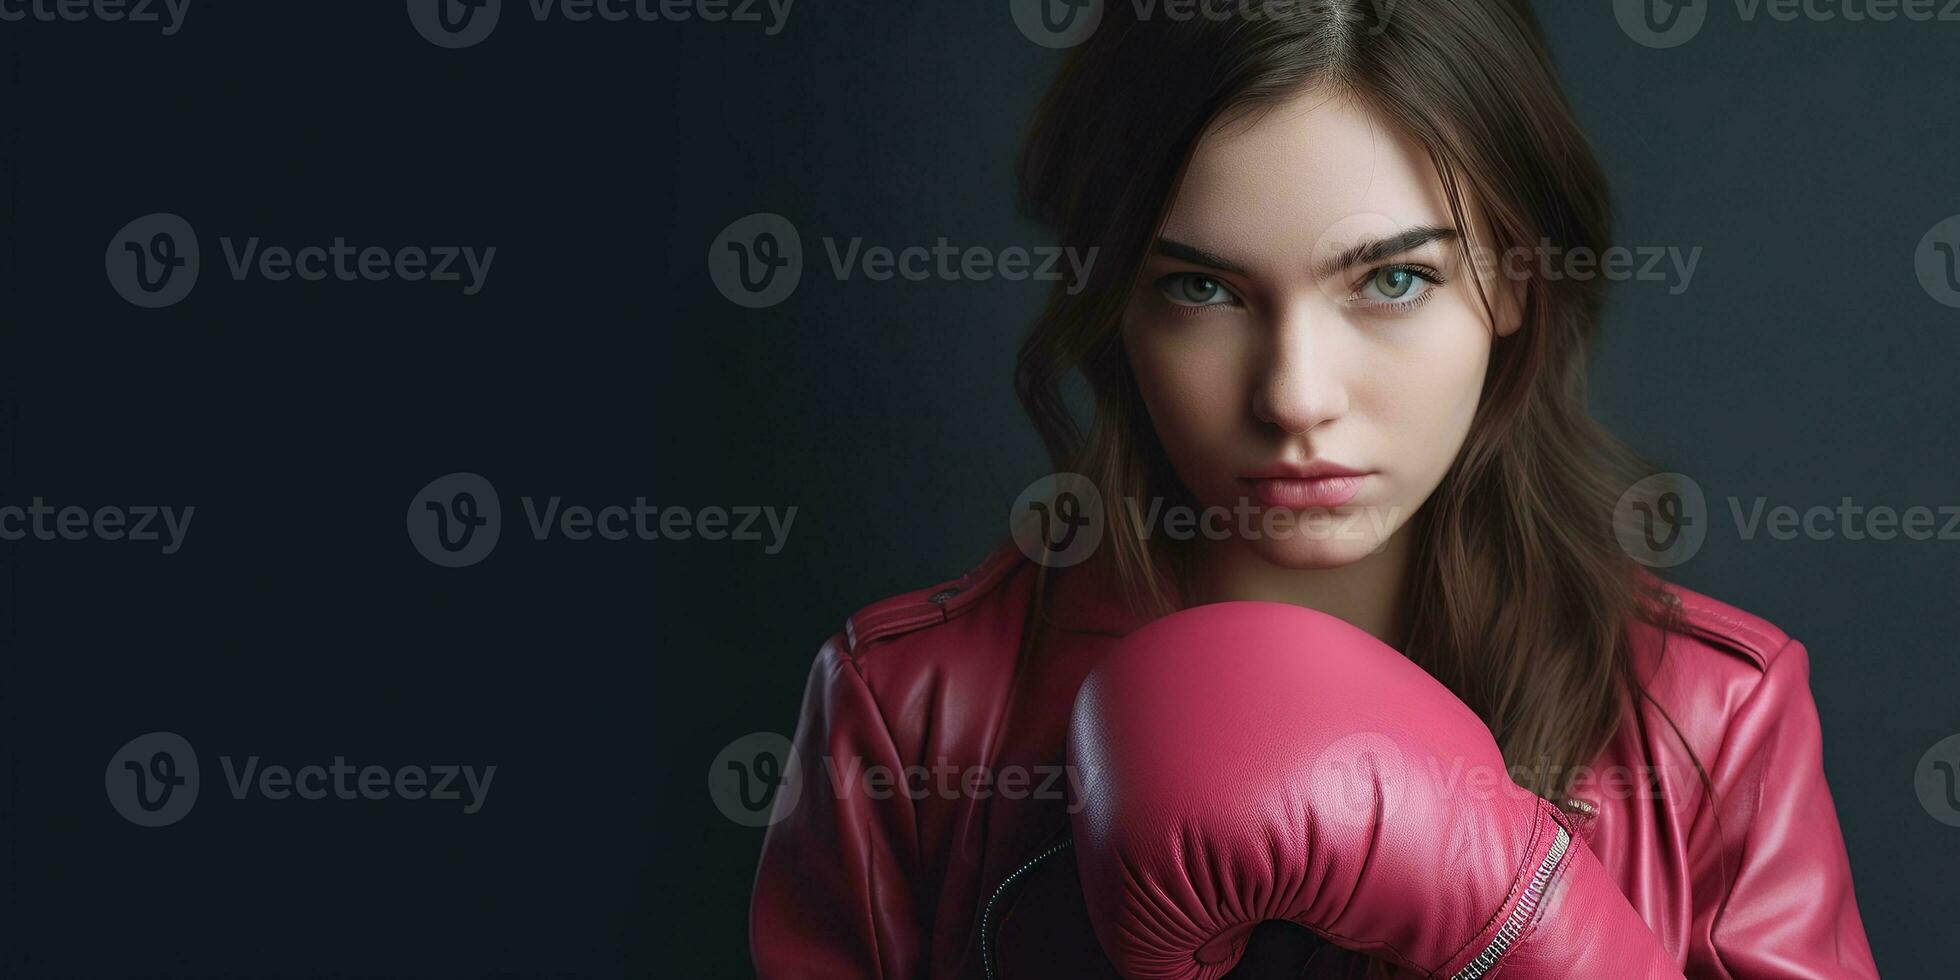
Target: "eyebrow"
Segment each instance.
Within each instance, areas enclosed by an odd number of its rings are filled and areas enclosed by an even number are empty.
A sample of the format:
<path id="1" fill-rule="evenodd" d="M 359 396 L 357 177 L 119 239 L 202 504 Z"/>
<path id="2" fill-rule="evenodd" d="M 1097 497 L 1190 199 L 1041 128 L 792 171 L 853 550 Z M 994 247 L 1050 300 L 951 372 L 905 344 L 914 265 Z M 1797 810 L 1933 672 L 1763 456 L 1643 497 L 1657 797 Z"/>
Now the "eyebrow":
<path id="1" fill-rule="evenodd" d="M 1359 243 L 1317 268 L 1318 275 L 1325 276 L 1352 267 L 1376 263 L 1436 241 L 1455 241 L 1458 235 L 1455 229 L 1437 226 L 1418 226 L 1380 239 Z M 1157 254 L 1240 275 L 1247 274 L 1243 267 L 1228 259 L 1183 242 L 1161 237 L 1155 241 L 1152 251 Z"/>

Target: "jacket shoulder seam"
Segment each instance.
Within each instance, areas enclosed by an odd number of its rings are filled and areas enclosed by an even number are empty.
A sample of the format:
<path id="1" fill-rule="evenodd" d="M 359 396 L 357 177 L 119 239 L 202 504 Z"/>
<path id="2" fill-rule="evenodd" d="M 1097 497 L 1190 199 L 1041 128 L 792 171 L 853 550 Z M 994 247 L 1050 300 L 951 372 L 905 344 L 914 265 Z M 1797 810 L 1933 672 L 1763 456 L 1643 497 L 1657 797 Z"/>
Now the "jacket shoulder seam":
<path id="1" fill-rule="evenodd" d="M 1782 630 L 1767 622 L 1750 622 L 1748 617 L 1711 599 L 1693 595 L 1683 595 L 1681 601 L 1683 628 L 1698 639 L 1744 657 L 1759 669 L 1766 671 L 1778 653 L 1793 640 Z"/>
<path id="2" fill-rule="evenodd" d="M 1007 580 L 1025 558 L 1010 539 L 997 547 L 979 564 L 963 575 L 931 587 L 908 592 L 869 604 L 848 618 L 844 626 L 845 649 L 854 657 L 869 644 L 950 620 L 968 611 Z"/>

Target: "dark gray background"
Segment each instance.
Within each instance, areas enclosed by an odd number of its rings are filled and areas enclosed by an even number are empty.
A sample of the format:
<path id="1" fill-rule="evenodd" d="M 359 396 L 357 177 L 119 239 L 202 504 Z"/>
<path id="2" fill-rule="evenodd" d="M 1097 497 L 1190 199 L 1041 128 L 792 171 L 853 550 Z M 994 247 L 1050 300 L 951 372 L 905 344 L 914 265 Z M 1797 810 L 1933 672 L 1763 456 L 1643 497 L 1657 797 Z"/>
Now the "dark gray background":
<path id="1" fill-rule="evenodd" d="M 778 37 L 752 25 L 534 22 L 515 0 L 482 45 L 443 51 L 411 30 L 401 4 L 195 2 L 181 33 L 99 22 L 1 24 L 6 203 L 0 503 L 195 505 L 182 552 L 100 541 L 2 543 L 4 805 L 0 970 L 7 975 L 746 975 L 746 902 L 761 832 L 726 820 L 707 794 L 708 765 L 731 739 L 793 726 L 807 666 L 819 643 L 863 603 L 960 574 L 1003 534 L 1009 502 L 1047 468 L 1009 390 L 1012 350 L 1041 299 L 1040 283 L 831 280 L 818 239 L 861 235 L 870 244 L 1036 245 L 1044 239 L 1015 216 L 1010 164 L 1030 107 L 1060 57 L 1023 39 L 1002 0 L 900 4 L 801 0 Z M 1960 311 L 1934 303 L 1914 276 L 1914 251 L 1930 227 L 1959 211 L 1960 23 L 1745 22 L 1723 2 L 1695 41 L 1668 51 L 1633 44 L 1604 3 L 1539 4 L 1572 98 L 1615 183 L 1621 243 L 1704 249 L 1690 290 L 1628 282 L 1615 293 L 1595 374 L 1596 414 L 1659 464 L 1694 477 L 1719 509 L 1706 547 L 1674 577 L 1776 622 L 1810 647 L 1830 775 L 1872 944 L 1886 976 L 1943 976 L 1960 830 L 1932 820 L 1912 788 L 1921 754 L 1960 728 L 1954 541 L 1741 541 L 1725 514 L 1728 496 L 1797 505 L 1960 505 L 1952 368 Z M 285 244 L 495 244 L 498 257 L 481 295 L 435 284 L 230 281 L 215 240 L 228 235 Z M 787 550 L 770 558 L 754 544 L 529 541 L 516 496 L 594 503 L 798 506 Z M 465 762 L 499 767 L 481 813 L 425 802 L 231 800 L 213 761 L 225 754 L 287 764 Z M 505 538 L 479 566 L 438 569 L 409 546 L 402 514 L 423 484 L 455 470 L 483 473 L 504 497 Z M 125 304 L 104 281 L 104 244 L 133 217 L 178 212 L 198 230 L 206 267 L 188 300 L 160 311 Z M 150 730 L 183 734 L 207 767 L 196 810 L 167 828 L 135 828 L 104 800 L 103 768 L 121 744 Z M 709 281 L 707 246 L 729 221 L 762 210 L 794 220 L 810 260 L 795 296 L 768 310 L 737 309 Z"/>

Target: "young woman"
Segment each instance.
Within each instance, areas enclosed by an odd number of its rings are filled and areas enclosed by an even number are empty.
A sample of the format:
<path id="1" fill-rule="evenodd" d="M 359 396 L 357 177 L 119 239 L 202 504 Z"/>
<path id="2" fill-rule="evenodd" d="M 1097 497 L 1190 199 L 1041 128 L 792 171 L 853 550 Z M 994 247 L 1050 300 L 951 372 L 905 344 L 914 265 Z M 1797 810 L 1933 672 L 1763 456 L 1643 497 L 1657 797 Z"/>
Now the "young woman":
<path id="1" fill-rule="evenodd" d="M 1654 577 L 1622 547 L 1615 507 L 1647 470 L 1587 416 L 1584 372 L 1607 284 L 1600 275 L 1548 274 L 1544 256 L 1607 246 L 1608 194 L 1524 0 L 1318 0 L 1229 6 L 1234 16 L 1169 18 L 1159 6 L 1112 3 L 1046 94 L 1022 157 L 1024 203 L 1069 246 L 1099 249 L 1084 289 L 1057 289 L 1022 351 L 1017 388 L 1060 469 L 1084 484 L 1036 508 L 1078 524 L 1091 488 L 1104 504 L 1087 561 L 1006 543 L 965 577 L 867 606 L 818 652 L 756 882 L 750 934 L 759 974 L 777 977 L 1452 976 L 1875 977 L 1822 759 L 1804 647 L 1764 620 Z M 1344 825 L 1311 770 L 1357 738 L 1377 738 L 1408 765 L 1388 772 L 1368 753 L 1367 818 Z M 1465 761 L 1500 765 L 1509 794 L 1448 777 Z M 1080 428 L 1061 393 L 1071 372 L 1086 378 L 1094 411 Z M 1443 804 L 1403 802 L 1439 770 Z M 1163 518 L 1175 512 L 1211 515 L 1184 534 Z"/>

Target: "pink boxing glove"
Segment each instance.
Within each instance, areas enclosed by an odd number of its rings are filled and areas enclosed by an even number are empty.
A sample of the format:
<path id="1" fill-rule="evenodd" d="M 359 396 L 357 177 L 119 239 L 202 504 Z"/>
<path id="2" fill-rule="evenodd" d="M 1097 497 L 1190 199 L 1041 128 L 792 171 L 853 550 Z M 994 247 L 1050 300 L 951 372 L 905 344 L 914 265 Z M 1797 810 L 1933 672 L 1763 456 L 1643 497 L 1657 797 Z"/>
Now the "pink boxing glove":
<path id="1" fill-rule="evenodd" d="M 1069 738 L 1070 761 L 1081 773 L 1082 795 L 1073 819 L 1079 876 L 1098 940 L 1120 973 L 1130 978 L 1216 978 L 1237 964 L 1251 930 L 1263 920 L 1292 920 L 1337 945 L 1441 978 L 1682 977 L 1682 972 L 1553 805 L 1514 785 L 1489 729 L 1469 708 L 1419 666 L 1365 632 L 1330 615 L 1282 603 L 1230 602 L 1189 608 L 1136 630 L 1091 671 L 1077 695 Z"/>

